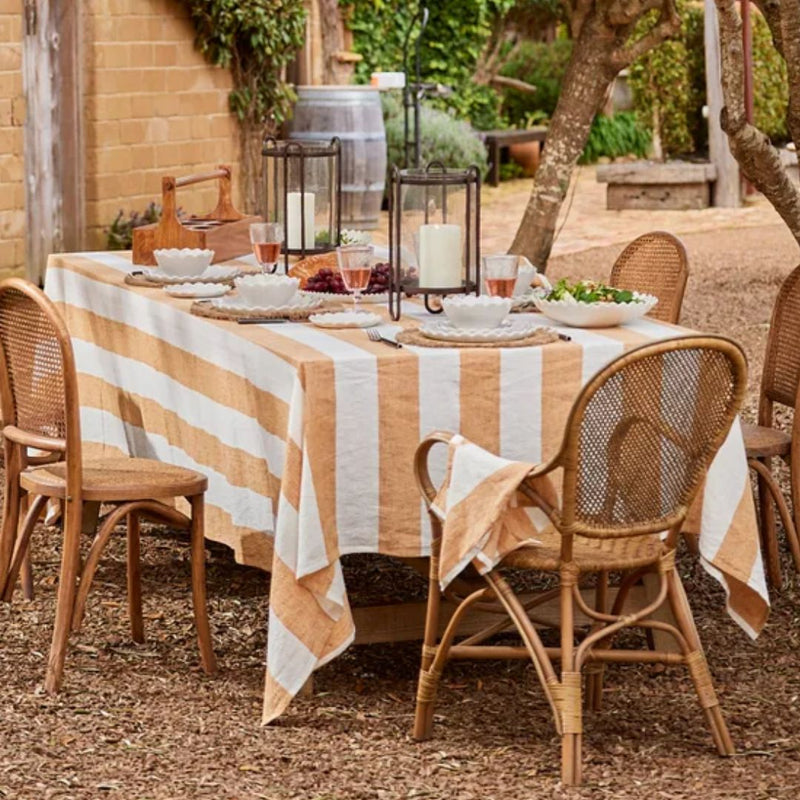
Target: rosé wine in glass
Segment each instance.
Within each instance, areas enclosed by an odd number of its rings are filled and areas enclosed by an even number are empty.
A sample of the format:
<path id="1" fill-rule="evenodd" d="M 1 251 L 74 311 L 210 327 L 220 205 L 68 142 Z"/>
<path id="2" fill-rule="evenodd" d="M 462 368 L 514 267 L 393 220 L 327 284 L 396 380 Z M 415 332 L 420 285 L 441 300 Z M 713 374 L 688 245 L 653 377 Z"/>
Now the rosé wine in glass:
<path id="1" fill-rule="evenodd" d="M 265 223 L 254 223 L 250 225 L 250 238 L 256 259 L 263 273 L 275 273 L 280 255 L 283 236 L 282 226 L 274 221 Z"/>

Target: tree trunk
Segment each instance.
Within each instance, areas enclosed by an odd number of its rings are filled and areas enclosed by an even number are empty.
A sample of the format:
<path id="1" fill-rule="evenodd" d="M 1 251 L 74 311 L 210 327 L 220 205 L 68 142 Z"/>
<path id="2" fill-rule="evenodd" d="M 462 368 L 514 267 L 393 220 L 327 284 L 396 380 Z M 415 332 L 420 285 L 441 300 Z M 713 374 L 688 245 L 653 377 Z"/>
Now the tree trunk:
<path id="1" fill-rule="evenodd" d="M 509 252 L 525 255 L 539 270 L 544 270 L 552 247 L 558 214 L 566 194 L 574 167 L 585 146 L 594 116 L 606 98 L 606 93 L 617 72 L 609 57 L 614 41 L 596 20 L 588 20 L 582 27 L 580 35 L 575 44 L 554 114 L 548 132 L 547 139 L 532 191 L 521 223 Z"/>
<path id="2" fill-rule="evenodd" d="M 747 179 L 764 194 L 788 226 L 792 234 L 800 245 L 800 189 L 789 177 L 777 151 L 766 135 L 753 125 L 747 122 L 744 103 L 744 66 L 741 33 L 741 23 L 734 0 L 715 0 L 719 16 L 723 97 L 725 103 L 721 116 L 721 125 L 729 139 L 731 150 Z M 784 56 L 794 48 L 800 49 L 800 25 L 783 19 L 781 45 Z M 793 105 L 796 110 L 800 96 L 800 73 L 794 72 L 798 79 L 793 85 L 790 79 L 790 108 L 789 118 L 791 127 Z M 789 0 L 787 6 L 798 5 L 797 0 Z"/>
<path id="3" fill-rule="evenodd" d="M 352 63 L 339 60 L 339 55 L 348 49 L 345 36 L 345 28 L 338 0 L 318 0 L 322 43 L 323 79 L 326 84 L 344 85 L 350 83 L 354 72 Z"/>
<path id="4" fill-rule="evenodd" d="M 261 150 L 263 137 L 265 132 L 263 124 L 248 119 L 241 121 L 239 128 L 240 135 L 241 165 L 239 172 L 242 180 L 241 189 L 243 206 L 242 213 L 251 214 L 263 212 L 264 199 L 262 189 L 262 163 Z"/>

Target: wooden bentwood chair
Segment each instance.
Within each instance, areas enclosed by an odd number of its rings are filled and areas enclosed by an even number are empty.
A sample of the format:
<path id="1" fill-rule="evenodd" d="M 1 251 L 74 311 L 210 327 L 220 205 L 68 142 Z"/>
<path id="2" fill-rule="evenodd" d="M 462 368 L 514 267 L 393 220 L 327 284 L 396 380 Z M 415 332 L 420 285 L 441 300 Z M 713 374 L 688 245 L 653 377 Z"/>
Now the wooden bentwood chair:
<path id="1" fill-rule="evenodd" d="M 800 543 L 797 532 L 797 515 L 800 508 L 800 423 L 797 412 L 800 383 L 800 265 L 786 277 L 780 289 L 773 310 L 761 382 L 757 425 L 742 425 L 749 466 L 757 472 L 758 484 L 760 526 L 763 546 L 766 556 L 767 573 L 772 586 L 779 589 L 782 584 L 773 502 L 777 505 L 796 568 L 800 572 Z M 782 491 L 770 468 L 772 457 L 779 457 L 789 465 L 792 503 L 794 515 L 790 512 Z M 774 403 L 789 407 L 795 411 L 790 435 L 774 427 Z"/>
<path id="2" fill-rule="evenodd" d="M 190 531 L 193 605 L 202 666 L 209 675 L 216 670 L 206 606 L 204 538 L 204 494 L 208 480 L 199 473 L 153 460 L 132 458 L 82 459 L 76 369 L 69 333 L 55 306 L 38 288 L 18 278 L 0 282 L 0 394 L 8 491 L 4 503 L 4 515 L 0 541 L 0 585 L 4 600 L 10 601 L 35 523 L 49 497 L 63 500 L 63 546 L 54 631 L 44 687 L 51 693 L 60 689 L 70 629 L 79 631 L 90 585 L 103 550 L 118 523 L 127 520 L 127 559 L 128 605 L 134 641 L 144 641 L 140 582 L 139 519 L 145 517 Z M 80 540 L 84 525 L 84 503 L 116 505 L 99 526 L 78 581 L 81 557 Z M 27 448 L 63 454 L 63 462 L 41 466 L 30 465 Z M 191 519 L 160 501 L 183 496 L 191 503 Z M 28 499 L 28 510 L 20 526 L 20 499 Z"/>
<path id="3" fill-rule="evenodd" d="M 687 254 L 683 243 L 675 236 L 666 232 L 657 231 L 642 235 L 629 244 L 618 257 L 611 270 L 610 283 L 614 287 L 642 292 L 656 296 L 659 301 L 648 316 L 661 321 L 678 324 L 684 293 L 689 272 Z"/>
<path id="4" fill-rule="evenodd" d="M 586 707 L 599 711 L 604 663 L 631 662 L 682 664 L 687 666 L 719 754 L 733 755 L 734 749 L 721 713 L 706 660 L 675 565 L 675 545 L 683 521 L 713 457 L 728 432 L 746 389 L 746 362 L 738 345 L 724 338 L 694 336 L 645 345 L 619 357 L 591 378 L 572 406 L 559 452 L 549 462 L 534 469 L 518 489 L 547 513 L 556 531 L 538 537 L 543 544 L 516 549 L 467 594 L 461 590 L 445 592 L 458 606 L 437 644 L 440 597 L 437 566 L 443 522 L 432 513 L 433 537 L 426 625 L 413 736 L 422 740 L 432 735 L 433 706 L 441 673 L 448 659 L 531 658 L 562 737 L 562 780 L 569 785 L 581 782 L 582 676 L 586 676 Z M 559 573 L 560 586 L 522 605 L 500 573 L 506 567 Z M 665 632 L 675 638 L 679 652 L 612 648 L 616 634 L 628 626 Z M 560 596 L 560 647 L 545 647 L 534 626 L 535 605 Z M 436 433 L 424 440 L 417 450 L 415 468 L 418 483 L 429 510 L 436 493 L 428 472 L 428 453 L 437 442 L 448 442 L 452 434 Z M 498 611 L 502 619 L 454 645 L 459 624 L 471 607 Z M 658 574 L 658 596 L 639 610 L 624 608 L 629 589 L 646 573 Z M 537 493 L 530 479 L 548 475 L 558 468 L 564 470 L 561 508 L 550 507 Z M 483 644 L 493 635 L 513 625 L 523 640 L 523 647 Z M 589 607 L 580 592 L 581 579 L 597 573 L 594 608 Z M 610 610 L 608 573 L 623 572 Z M 576 611 L 592 620 L 589 631 L 573 630 Z M 653 618 L 665 603 L 672 610 L 675 625 Z M 560 660 L 560 676 L 552 663 Z"/>

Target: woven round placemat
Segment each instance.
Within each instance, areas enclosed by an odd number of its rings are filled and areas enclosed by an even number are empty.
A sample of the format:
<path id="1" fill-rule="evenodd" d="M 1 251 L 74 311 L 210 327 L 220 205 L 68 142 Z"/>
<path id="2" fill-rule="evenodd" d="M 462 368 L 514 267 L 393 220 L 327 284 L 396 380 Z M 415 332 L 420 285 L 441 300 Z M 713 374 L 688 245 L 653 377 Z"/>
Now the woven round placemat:
<path id="1" fill-rule="evenodd" d="M 182 283 L 213 283 L 226 284 L 232 286 L 234 285 L 234 279 L 242 275 L 243 271 L 239 270 L 237 273 L 233 274 L 226 278 L 207 278 L 203 279 L 201 276 L 181 277 L 173 281 L 153 280 L 144 272 L 141 274 L 133 274 L 129 273 L 125 275 L 124 282 L 129 285 L 150 288 L 162 288 L 165 286 L 176 285 Z"/>
<path id="2" fill-rule="evenodd" d="M 407 345 L 436 348 L 514 348 L 537 346 L 551 343 L 559 340 L 557 332 L 546 328 L 537 329 L 531 334 L 523 339 L 492 342 L 461 342 L 438 340 L 427 337 L 418 330 L 413 328 L 400 331 L 396 337 L 397 342 Z"/>
<path id="3" fill-rule="evenodd" d="M 319 313 L 323 310 L 320 306 L 313 308 L 299 308 L 288 311 L 272 312 L 243 309 L 220 309 L 206 302 L 194 302 L 189 309 L 192 314 L 213 319 L 235 321 L 240 318 L 279 319 L 285 319 L 291 321 L 305 321 L 313 314 Z M 325 311 L 330 310 L 328 306 Z"/>

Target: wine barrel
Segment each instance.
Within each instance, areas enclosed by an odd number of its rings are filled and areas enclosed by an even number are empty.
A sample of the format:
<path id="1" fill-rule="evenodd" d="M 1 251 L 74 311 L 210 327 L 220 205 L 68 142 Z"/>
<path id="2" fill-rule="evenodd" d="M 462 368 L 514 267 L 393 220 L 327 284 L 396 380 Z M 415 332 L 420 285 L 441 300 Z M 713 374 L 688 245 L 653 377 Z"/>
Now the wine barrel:
<path id="1" fill-rule="evenodd" d="M 378 226 L 380 209 L 384 193 L 387 162 L 386 137 L 379 91 L 369 86 L 298 86 L 296 90 L 298 98 L 289 130 L 289 139 L 329 141 L 334 135 L 341 140 L 342 188 L 342 227 L 370 229 Z"/>

